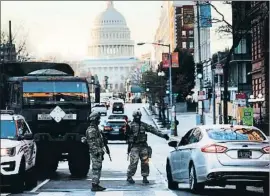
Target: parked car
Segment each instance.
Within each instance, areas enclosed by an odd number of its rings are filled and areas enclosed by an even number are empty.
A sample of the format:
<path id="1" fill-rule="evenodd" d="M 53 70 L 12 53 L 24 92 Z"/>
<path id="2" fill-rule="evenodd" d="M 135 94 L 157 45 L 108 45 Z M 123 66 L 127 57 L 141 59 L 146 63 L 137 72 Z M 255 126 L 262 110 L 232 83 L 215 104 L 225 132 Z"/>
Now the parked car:
<path id="1" fill-rule="evenodd" d="M 96 104 L 93 108 L 92 106 L 92 111 L 100 112 L 101 116 L 103 113 L 106 117 L 107 115 L 107 108 L 105 104 Z"/>
<path id="2" fill-rule="evenodd" d="M 126 140 L 126 126 L 127 124 L 125 120 L 123 119 L 108 119 L 104 125 L 103 128 L 103 132 L 105 136 L 108 140 Z"/>
<path id="3" fill-rule="evenodd" d="M 125 113 L 124 112 L 124 103 L 122 102 L 117 102 L 119 101 L 115 102 L 114 101 L 112 108 L 112 113 L 119 112 Z"/>
<path id="4" fill-rule="evenodd" d="M 168 186 L 170 189 L 174 189 L 178 188 L 178 183 L 189 183 L 189 189 L 195 192 L 202 190 L 205 185 L 212 186 L 217 186 L 236 185 L 236 188 L 242 191 L 248 186 L 262 186 L 265 193 L 269 194 L 269 164 L 270 158 L 269 154 L 270 150 L 269 141 L 265 134 L 262 131 L 255 127 L 238 125 L 224 125 L 206 125 L 195 127 L 187 132 L 182 138 L 180 142 L 176 141 L 170 141 L 168 145 L 175 148 L 168 157 L 166 167 L 168 182 Z"/>
<path id="5" fill-rule="evenodd" d="M 11 191 L 15 193 L 20 193 L 27 189 L 34 188 L 37 184 L 37 178 L 35 168 L 37 148 L 36 144 L 34 140 L 33 135 L 24 117 L 20 115 L 14 114 L 14 111 L 4 110 L 0 110 L 0 124 L 1 154 L 1 173 L 1 186 L 11 186 Z"/>
<path id="6" fill-rule="evenodd" d="M 126 122 L 127 124 L 129 122 L 128 117 L 127 115 L 121 114 L 114 114 L 112 115 L 111 115 L 107 118 L 110 119 L 124 119 Z"/>

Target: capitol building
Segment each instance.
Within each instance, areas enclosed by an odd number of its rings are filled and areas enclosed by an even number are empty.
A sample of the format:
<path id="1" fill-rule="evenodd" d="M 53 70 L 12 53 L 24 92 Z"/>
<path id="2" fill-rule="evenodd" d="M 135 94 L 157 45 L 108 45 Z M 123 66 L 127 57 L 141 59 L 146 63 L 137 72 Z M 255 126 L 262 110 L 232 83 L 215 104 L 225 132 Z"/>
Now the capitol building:
<path id="1" fill-rule="evenodd" d="M 104 77 L 107 76 L 109 77 L 108 81 L 110 85 L 111 90 L 116 91 L 124 91 L 125 87 L 125 82 L 128 77 L 138 62 L 138 59 L 134 57 L 134 41 L 130 37 L 130 31 L 128 27 L 125 19 L 123 15 L 116 10 L 114 6 L 113 1 L 107 1 L 107 8 L 96 17 L 94 21 L 93 27 L 91 30 L 91 43 L 88 48 L 88 57 L 81 62 L 79 69 L 79 73 L 87 73 L 91 75 L 97 75 L 102 86 L 104 83 Z"/>

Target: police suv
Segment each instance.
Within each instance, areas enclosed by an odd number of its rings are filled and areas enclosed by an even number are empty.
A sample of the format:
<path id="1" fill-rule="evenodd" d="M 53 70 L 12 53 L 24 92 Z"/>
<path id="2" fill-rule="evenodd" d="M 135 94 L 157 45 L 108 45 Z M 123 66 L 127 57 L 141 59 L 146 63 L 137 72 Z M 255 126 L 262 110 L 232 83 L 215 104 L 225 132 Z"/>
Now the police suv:
<path id="1" fill-rule="evenodd" d="M 28 125 L 23 116 L 15 114 L 13 111 L 7 110 L 0 110 L 0 127 L 1 151 L 0 155 L 1 161 L 0 166 L 1 186 L 11 186 L 11 190 L 18 193 L 22 192 L 26 189 L 31 188 L 37 185 L 37 180 L 36 175 L 34 170 L 37 150 L 37 148 L 33 138 L 33 135 Z"/>

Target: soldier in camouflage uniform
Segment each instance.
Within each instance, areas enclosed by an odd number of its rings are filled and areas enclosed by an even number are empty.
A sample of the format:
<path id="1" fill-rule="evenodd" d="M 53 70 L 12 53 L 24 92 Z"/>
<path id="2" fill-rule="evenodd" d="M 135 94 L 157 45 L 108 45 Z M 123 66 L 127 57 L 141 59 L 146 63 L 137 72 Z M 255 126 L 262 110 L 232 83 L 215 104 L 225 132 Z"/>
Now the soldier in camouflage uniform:
<path id="1" fill-rule="evenodd" d="M 152 126 L 145 123 L 141 121 L 141 117 L 142 115 L 140 111 L 141 110 L 138 110 L 133 112 L 133 116 L 134 118 L 132 122 L 130 123 L 129 128 L 127 133 L 130 152 L 130 164 L 128 168 L 127 175 L 127 181 L 132 184 L 136 183 L 135 182 L 132 177 L 133 176 L 134 176 L 136 172 L 139 159 L 141 160 L 141 174 L 143 177 L 143 183 L 149 183 L 148 179 L 147 178 L 149 175 L 149 159 L 151 155 L 152 152 L 147 143 L 147 136 L 146 132 L 149 132 L 154 134 L 167 140 L 170 138 L 167 134 L 163 134 L 158 131 Z"/>
<path id="2" fill-rule="evenodd" d="M 90 126 L 88 128 L 86 132 L 86 137 L 89 148 L 92 165 L 92 191 L 103 191 L 107 188 L 104 188 L 99 185 L 100 181 L 99 181 L 101 174 L 102 164 L 104 153 L 104 139 L 106 138 L 103 138 L 98 126 L 100 122 L 100 116 L 101 116 L 99 112 L 92 112 L 89 117 L 90 122 Z"/>

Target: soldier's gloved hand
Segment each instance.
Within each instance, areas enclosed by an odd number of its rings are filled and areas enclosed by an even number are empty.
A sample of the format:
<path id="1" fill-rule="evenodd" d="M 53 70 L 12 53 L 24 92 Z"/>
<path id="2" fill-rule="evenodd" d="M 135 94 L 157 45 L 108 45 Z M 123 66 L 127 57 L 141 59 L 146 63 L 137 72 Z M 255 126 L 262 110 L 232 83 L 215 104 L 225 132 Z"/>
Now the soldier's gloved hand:
<path id="1" fill-rule="evenodd" d="M 167 140 L 169 140 L 169 136 L 166 134 L 164 134 L 163 137 Z"/>

